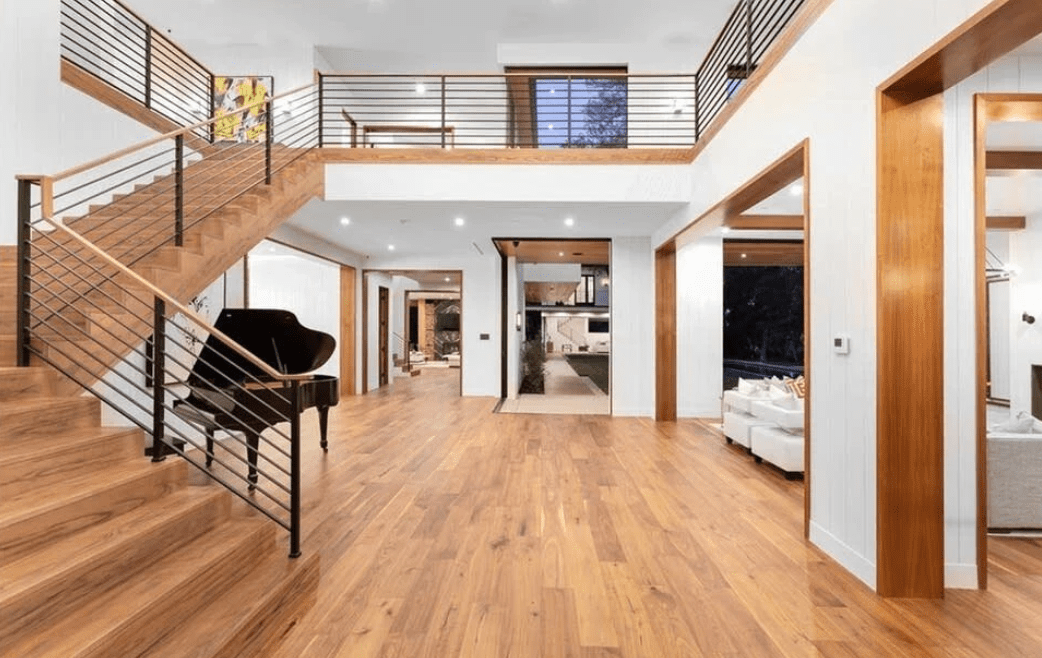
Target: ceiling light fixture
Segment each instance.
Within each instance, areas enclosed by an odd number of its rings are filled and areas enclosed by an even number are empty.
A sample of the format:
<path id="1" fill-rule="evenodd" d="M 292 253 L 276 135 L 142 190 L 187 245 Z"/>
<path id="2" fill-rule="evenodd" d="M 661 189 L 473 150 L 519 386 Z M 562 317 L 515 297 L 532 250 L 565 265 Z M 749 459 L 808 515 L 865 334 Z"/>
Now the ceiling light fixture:
<path id="1" fill-rule="evenodd" d="M 559 252 L 558 255 L 559 257 L 563 257 L 564 256 L 564 252 L 562 251 L 563 252 Z"/>
<path id="2" fill-rule="evenodd" d="M 747 258 L 747 254 L 742 252 L 741 257 L 743 259 Z"/>
<path id="3" fill-rule="evenodd" d="M 726 234 L 730 232 L 731 228 L 728 226 L 722 226 L 720 231 L 722 234 Z"/>
<path id="4" fill-rule="evenodd" d="M 790 188 L 790 193 L 794 196 L 799 196 L 803 194 L 804 188 L 802 183 L 794 183 Z"/>
<path id="5" fill-rule="evenodd" d="M 350 225 L 351 221 L 350 218 L 345 216 L 340 219 L 340 224 L 344 226 Z"/>
<path id="6" fill-rule="evenodd" d="M 445 277 L 445 282 L 450 282 L 451 280 L 451 278 L 449 277 Z"/>
<path id="7" fill-rule="evenodd" d="M 464 218 L 460 217 L 456 217 L 454 221 L 455 225 L 458 227 L 464 226 L 465 222 Z"/>
<path id="8" fill-rule="evenodd" d="M 564 224 L 569 227 L 574 226 L 575 221 L 573 217 L 568 217 L 564 219 Z"/>
<path id="9" fill-rule="evenodd" d="M 389 251 L 394 251 L 395 249 L 395 245 L 391 244 L 389 244 L 387 248 L 388 248 Z M 744 255 L 743 256 L 744 258 Z"/>

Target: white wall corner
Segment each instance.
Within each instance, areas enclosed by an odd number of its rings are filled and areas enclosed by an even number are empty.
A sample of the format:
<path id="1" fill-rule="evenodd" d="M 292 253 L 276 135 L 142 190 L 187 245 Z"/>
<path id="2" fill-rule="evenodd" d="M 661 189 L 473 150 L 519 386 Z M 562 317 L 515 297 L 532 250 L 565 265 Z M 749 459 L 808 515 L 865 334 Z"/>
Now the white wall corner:
<path id="1" fill-rule="evenodd" d="M 953 564 L 945 564 L 945 588 L 950 589 L 964 589 L 973 590 L 978 589 L 978 582 L 977 565 L 973 564 Z"/>
<path id="2" fill-rule="evenodd" d="M 858 553 L 815 522 L 810 523 L 810 541 L 830 556 L 834 560 L 853 574 L 874 591 L 876 590 L 877 574 L 877 565 Z"/>

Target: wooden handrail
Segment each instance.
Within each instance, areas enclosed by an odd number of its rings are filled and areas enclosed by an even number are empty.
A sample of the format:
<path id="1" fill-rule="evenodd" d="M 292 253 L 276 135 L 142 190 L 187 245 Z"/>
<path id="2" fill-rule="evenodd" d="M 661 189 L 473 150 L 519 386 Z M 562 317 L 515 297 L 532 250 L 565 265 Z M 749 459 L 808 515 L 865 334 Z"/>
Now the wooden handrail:
<path id="1" fill-rule="evenodd" d="M 217 337 L 235 352 L 248 361 L 274 380 L 288 382 L 296 380 L 305 380 L 311 377 L 310 373 L 294 374 L 285 374 L 279 372 L 222 332 L 212 326 L 203 318 L 194 311 L 109 255 L 77 232 L 47 217 L 43 217 L 42 220 L 65 233 L 114 268 L 187 317 L 209 333 Z M 47 177 L 39 177 L 39 182 L 45 182 Z"/>
<path id="2" fill-rule="evenodd" d="M 555 69 L 551 67 L 538 67 L 528 71 L 520 72 L 470 72 L 448 73 L 343 73 L 333 72 L 321 74 L 325 78 L 335 78 L 339 77 L 354 78 L 407 78 L 427 81 L 440 78 L 504 78 L 517 77 L 521 78 L 544 77 L 549 78 L 570 76 L 588 78 L 631 78 L 694 77 L 696 72 L 642 72 L 638 73 L 602 72 L 595 68 L 571 70 L 565 69 Z"/>
<path id="3" fill-rule="evenodd" d="M 238 109 L 234 112 L 220 117 L 214 117 L 196 124 L 170 132 L 126 148 L 78 166 L 60 172 L 50 177 L 55 182 L 65 179 L 88 170 L 102 165 L 153 145 L 193 131 L 199 128 L 204 127 L 238 113 L 247 111 L 255 107 L 284 98 L 316 86 L 316 83 L 310 83 L 270 98 L 255 102 Z"/>

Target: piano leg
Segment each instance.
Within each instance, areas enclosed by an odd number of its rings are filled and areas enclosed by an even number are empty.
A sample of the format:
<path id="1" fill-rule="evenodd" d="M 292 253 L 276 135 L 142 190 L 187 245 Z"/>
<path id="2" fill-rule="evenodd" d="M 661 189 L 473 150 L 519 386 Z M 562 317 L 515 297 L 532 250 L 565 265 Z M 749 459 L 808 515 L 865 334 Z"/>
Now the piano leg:
<path id="1" fill-rule="evenodd" d="M 259 432 L 249 430 L 245 432 L 248 445 L 247 453 L 249 468 L 248 478 L 249 484 L 248 491 L 254 491 L 258 480 L 257 467 L 257 458 L 259 446 Z"/>
<path id="2" fill-rule="evenodd" d="M 319 416 L 320 434 L 320 445 L 323 451 L 328 451 L 327 433 L 328 423 L 328 418 L 329 406 L 318 406 L 317 408 Z"/>

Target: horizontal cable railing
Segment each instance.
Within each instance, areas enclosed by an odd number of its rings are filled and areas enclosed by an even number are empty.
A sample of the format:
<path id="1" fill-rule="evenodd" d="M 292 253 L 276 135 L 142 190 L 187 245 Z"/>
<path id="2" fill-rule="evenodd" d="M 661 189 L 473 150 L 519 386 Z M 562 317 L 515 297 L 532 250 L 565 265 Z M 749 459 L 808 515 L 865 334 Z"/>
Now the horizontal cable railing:
<path id="1" fill-rule="evenodd" d="M 90 391 L 153 436 L 153 452 L 161 459 L 165 450 L 178 453 L 291 532 L 292 553 L 299 553 L 299 454 L 299 376 L 284 375 L 240 347 L 138 272 L 161 263 L 165 247 L 181 247 L 189 238 L 201 238 L 202 222 L 249 192 L 273 183 L 273 177 L 319 144 L 318 86 L 310 85 L 238 110 L 241 116 L 229 115 L 204 121 L 52 176 L 28 176 L 19 178 L 18 364 L 37 359 L 54 367 L 69 380 Z M 195 136 L 219 121 L 260 124 L 260 141 L 211 144 Z M 192 379 L 187 376 L 197 359 L 221 361 L 240 378 Z M 210 336 L 219 342 L 221 350 L 198 349 Z M 289 431 L 276 428 L 262 434 L 259 429 L 288 422 Z M 206 406 L 222 410 L 211 419 Z"/>
<path id="2" fill-rule="evenodd" d="M 65 60 L 96 77 L 145 107 L 180 125 L 192 125 L 211 116 L 213 104 L 214 74 L 118 0 L 61 0 L 61 55 Z M 208 140 L 211 135 L 200 127 L 195 134 Z"/>
<path id="3" fill-rule="evenodd" d="M 763 59 L 771 45 L 797 12 L 805 0 L 740 0 L 696 73 L 643 74 L 604 72 L 593 69 L 513 71 L 497 74 L 322 74 L 319 81 L 323 146 L 361 148 L 687 148 L 693 146 Z"/>

